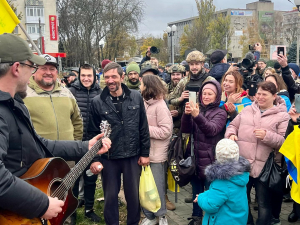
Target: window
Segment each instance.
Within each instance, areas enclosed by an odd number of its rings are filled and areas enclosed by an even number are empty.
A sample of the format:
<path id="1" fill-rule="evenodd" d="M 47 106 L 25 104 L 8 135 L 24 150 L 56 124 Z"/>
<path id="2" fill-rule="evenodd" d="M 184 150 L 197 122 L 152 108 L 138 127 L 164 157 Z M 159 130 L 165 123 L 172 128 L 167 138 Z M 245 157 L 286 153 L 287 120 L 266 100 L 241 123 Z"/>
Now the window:
<path id="1" fill-rule="evenodd" d="M 44 15 L 44 9 L 39 7 L 35 7 L 31 6 L 32 7 L 28 7 L 26 11 L 27 15 L 28 16 L 43 17 Z"/>
<path id="2" fill-rule="evenodd" d="M 27 27 L 27 32 L 30 34 L 39 34 L 39 25 L 37 24 L 28 24 Z M 42 30 L 42 33 L 44 33 L 44 25 L 41 26 Z"/>

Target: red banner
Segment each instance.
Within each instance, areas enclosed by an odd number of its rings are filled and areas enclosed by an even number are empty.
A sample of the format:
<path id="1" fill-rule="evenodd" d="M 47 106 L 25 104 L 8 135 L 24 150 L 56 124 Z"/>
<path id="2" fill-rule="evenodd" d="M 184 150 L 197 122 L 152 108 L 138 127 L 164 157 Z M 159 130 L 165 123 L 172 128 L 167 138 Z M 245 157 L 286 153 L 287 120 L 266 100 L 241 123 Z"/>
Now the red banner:
<path id="1" fill-rule="evenodd" d="M 58 36 L 57 21 L 57 16 L 55 15 L 49 15 L 49 19 L 50 31 L 50 40 L 58 40 Z"/>

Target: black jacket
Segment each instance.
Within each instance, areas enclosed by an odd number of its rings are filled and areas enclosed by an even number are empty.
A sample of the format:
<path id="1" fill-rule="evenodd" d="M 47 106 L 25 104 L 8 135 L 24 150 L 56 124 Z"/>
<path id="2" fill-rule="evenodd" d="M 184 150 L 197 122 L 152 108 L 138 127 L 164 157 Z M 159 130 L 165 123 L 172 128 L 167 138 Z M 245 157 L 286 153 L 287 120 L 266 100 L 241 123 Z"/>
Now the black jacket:
<path id="1" fill-rule="evenodd" d="M 223 76 L 227 71 L 230 66 L 229 64 L 225 63 L 218 63 L 214 65 L 209 72 L 210 76 L 214 77 L 220 84 Z"/>
<path id="2" fill-rule="evenodd" d="M 88 136 L 92 137 L 100 133 L 99 126 L 102 120 L 107 120 L 111 127 L 112 132 L 111 133 L 110 138 L 112 142 L 111 148 L 108 153 L 101 156 L 110 159 L 118 159 L 138 156 L 149 157 L 150 141 L 149 129 L 148 125 L 147 118 L 142 97 L 138 91 L 128 89 L 127 85 L 121 84 L 125 97 L 122 106 L 122 119 L 117 113 L 115 107 L 112 103 L 108 88 L 106 86 L 100 95 L 96 96 L 92 101 L 90 107 L 90 119 L 88 129 Z"/>
<path id="3" fill-rule="evenodd" d="M 140 68 L 141 66 L 145 61 L 148 61 L 152 58 L 147 56 L 147 51 L 145 56 L 140 63 Z"/>
<path id="4" fill-rule="evenodd" d="M 83 141 L 88 140 L 87 137 L 87 126 L 89 122 L 89 117 L 90 111 L 89 109 L 91 100 L 97 95 L 101 93 L 101 89 L 99 85 L 100 84 L 95 83 L 91 86 L 90 90 L 89 90 L 81 84 L 80 80 L 77 80 L 76 82 L 72 84 L 70 90 L 74 96 L 80 109 L 81 115 L 83 119 Z"/>
<path id="5" fill-rule="evenodd" d="M 295 93 L 296 94 L 300 93 L 300 85 L 296 83 L 291 74 L 290 69 L 289 71 L 289 66 L 285 66 L 287 67 L 282 68 L 282 77 L 287 86 L 289 94 L 290 100 L 292 103 L 295 97 Z"/>
<path id="6" fill-rule="evenodd" d="M 41 191 L 20 179 L 18 177 L 24 174 L 35 161 L 41 158 L 57 156 L 69 160 L 77 160 L 83 156 L 88 150 L 88 142 L 64 141 L 53 141 L 42 138 L 36 133 L 30 119 L 29 113 L 22 100 L 17 94 L 13 100 L 9 93 L 0 91 L 0 208 L 9 210 L 27 218 L 41 217 L 46 211 L 49 204 L 48 197 Z"/>

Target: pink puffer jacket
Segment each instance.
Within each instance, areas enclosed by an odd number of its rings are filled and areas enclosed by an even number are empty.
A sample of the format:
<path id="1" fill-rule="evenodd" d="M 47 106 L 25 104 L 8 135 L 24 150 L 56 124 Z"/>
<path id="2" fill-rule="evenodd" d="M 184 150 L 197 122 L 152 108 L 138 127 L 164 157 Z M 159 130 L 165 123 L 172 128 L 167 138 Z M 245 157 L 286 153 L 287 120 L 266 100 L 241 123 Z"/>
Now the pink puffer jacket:
<path id="1" fill-rule="evenodd" d="M 281 97 L 277 97 L 275 101 L 276 106 L 266 110 L 262 115 L 257 103 L 258 102 L 253 102 L 251 106 L 245 107 L 242 111 L 230 124 L 227 129 L 225 134 L 225 138 L 228 138 L 232 135 L 237 135 L 238 139 L 237 144 L 239 145 L 240 155 L 249 160 L 251 167 L 251 171 L 250 176 L 254 178 L 258 177 L 271 151 L 274 149 L 278 151 L 285 140 L 284 137 L 288 124 L 290 117 L 286 111 L 286 107 L 285 102 Z M 256 138 L 253 132 L 256 129 L 262 129 L 266 130 L 266 137 L 262 140 Z"/>
<path id="2" fill-rule="evenodd" d="M 168 148 L 170 141 L 172 135 L 173 123 L 172 117 L 168 108 L 164 100 L 162 99 L 157 100 L 153 99 L 147 100 L 149 101 L 144 100 L 144 103 L 146 111 L 148 121 L 150 136 L 150 140 L 151 144 L 149 158 L 150 156 L 150 162 L 154 163 L 158 163 L 167 161 L 168 152 Z"/>

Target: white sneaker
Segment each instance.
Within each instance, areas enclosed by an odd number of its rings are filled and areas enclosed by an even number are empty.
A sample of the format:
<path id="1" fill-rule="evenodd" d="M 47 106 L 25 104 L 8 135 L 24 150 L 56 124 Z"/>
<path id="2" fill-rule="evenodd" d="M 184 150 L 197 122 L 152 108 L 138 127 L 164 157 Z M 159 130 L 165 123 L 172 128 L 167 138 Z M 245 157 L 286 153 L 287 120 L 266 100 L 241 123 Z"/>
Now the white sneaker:
<path id="1" fill-rule="evenodd" d="M 157 222 L 156 218 L 152 220 L 147 219 L 149 218 L 144 218 L 140 224 L 141 225 L 156 225 L 157 223 Z"/>
<path id="2" fill-rule="evenodd" d="M 168 222 L 166 217 L 164 216 L 160 216 L 159 219 L 159 225 L 168 225 Z"/>

